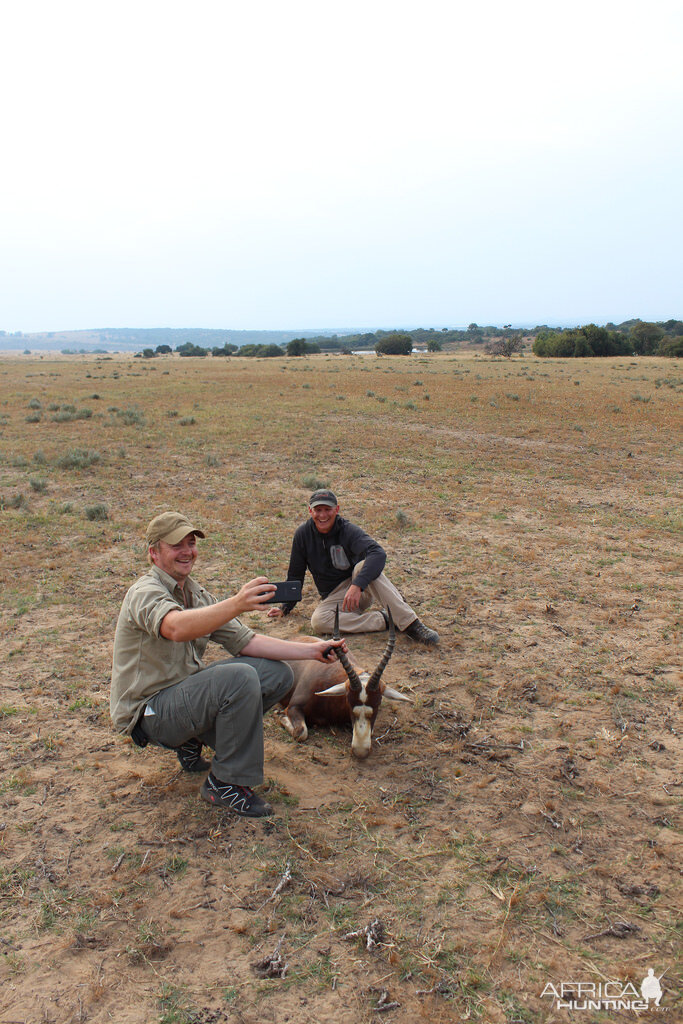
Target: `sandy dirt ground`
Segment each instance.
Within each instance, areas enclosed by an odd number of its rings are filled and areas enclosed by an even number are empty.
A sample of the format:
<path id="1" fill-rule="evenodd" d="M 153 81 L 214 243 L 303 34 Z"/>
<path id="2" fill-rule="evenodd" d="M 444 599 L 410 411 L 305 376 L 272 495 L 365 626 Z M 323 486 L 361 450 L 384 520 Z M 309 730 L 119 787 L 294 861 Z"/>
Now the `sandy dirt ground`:
<path id="1" fill-rule="evenodd" d="M 464 1021 L 517 1022 L 681 1019 L 680 932 L 681 887 L 680 544 L 681 370 L 670 360 L 503 360 L 448 354 L 377 359 L 336 356 L 275 360 L 94 357 L 2 358 L 0 498 L 3 512 L 3 591 L 0 652 L 0 1024 L 163 1024 Z M 369 760 L 354 760 L 347 730 L 314 729 L 305 744 L 295 744 L 270 714 L 266 720 L 266 792 L 277 813 L 257 823 L 215 811 L 197 798 L 200 778 L 181 772 L 173 752 L 138 748 L 112 731 L 108 713 L 112 637 L 122 596 L 144 567 L 143 527 L 160 509 L 179 507 L 206 529 L 194 576 L 221 597 L 257 574 L 284 579 L 293 529 L 306 515 L 307 496 L 318 483 L 335 487 L 345 513 L 386 546 L 389 575 L 442 641 L 432 650 L 400 636 L 385 678 L 414 702 L 382 705 Z M 309 579 L 298 611 L 275 625 L 260 614 L 246 617 L 255 629 L 292 638 L 308 633 L 316 595 Z M 358 662 L 373 668 L 386 640 L 378 633 L 348 640 Z M 661 1006 L 638 1002 L 650 968 L 661 981 Z"/>

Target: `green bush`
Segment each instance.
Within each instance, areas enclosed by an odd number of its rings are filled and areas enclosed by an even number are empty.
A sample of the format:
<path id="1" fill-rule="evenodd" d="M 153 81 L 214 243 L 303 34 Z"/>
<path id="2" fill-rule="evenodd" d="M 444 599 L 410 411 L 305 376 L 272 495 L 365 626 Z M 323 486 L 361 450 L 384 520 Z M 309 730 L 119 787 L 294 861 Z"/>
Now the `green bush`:
<path id="1" fill-rule="evenodd" d="M 302 478 L 302 486 L 312 491 L 328 487 L 329 486 L 327 482 L 319 479 L 315 473 L 311 472 L 306 475 Z"/>
<path id="2" fill-rule="evenodd" d="M 103 521 L 109 519 L 107 506 L 103 504 L 98 504 L 86 507 L 85 512 L 87 519 L 91 521 Z"/>
<path id="3" fill-rule="evenodd" d="M 130 425 L 145 426 L 145 415 L 140 410 L 133 408 L 129 408 L 124 410 L 117 410 L 116 413 L 117 419 L 121 421 L 124 425 Z"/>
<path id="4" fill-rule="evenodd" d="M 92 410 L 87 408 L 79 409 L 72 405 L 63 405 L 51 418 L 53 422 L 68 422 L 78 420 L 89 419 L 93 415 Z"/>
<path id="5" fill-rule="evenodd" d="M 57 460 L 57 466 L 62 469 L 82 469 L 91 467 L 100 461 L 100 457 L 99 453 L 83 448 L 75 448 L 68 451 Z"/>
<path id="6" fill-rule="evenodd" d="M 18 493 L 10 498 L 0 500 L 0 507 L 3 508 L 19 509 L 28 507 L 28 503 L 26 497 L 23 493 Z"/>
<path id="7" fill-rule="evenodd" d="M 557 357 L 561 358 L 630 355 L 634 352 L 632 340 L 619 332 L 591 324 L 568 330 L 542 329 L 534 340 L 532 352 L 539 357 Z"/>
<path id="8" fill-rule="evenodd" d="M 680 337 L 666 338 L 660 342 L 657 352 L 657 355 L 673 358 L 683 358 L 683 336 Z"/>
<path id="9" fill-rule="evenodd" d="M 375 353 L 383 355 L 389 354 L 404 355 L 411 355 L 413 344 L 412 338 L 409 334 L 391 333 L 385 336 L 375 343 Z"/>
<path id="10" fill-rule="evenodd" d="M 665 332 L 660 325 L 650 322 L 639 321 L 632 327 L 630 335 L 634 352 L 639 355 L 652 355 L 657 353 L 658 348 L 664 337 Z"/>
<path id="11" fill-rule="evenodd" d="M 207 349 L 189 342 L 187 342 L 182 345 L 177 347 L 176 350 L 181 357 L 205 357 L 209 354 Z"/>

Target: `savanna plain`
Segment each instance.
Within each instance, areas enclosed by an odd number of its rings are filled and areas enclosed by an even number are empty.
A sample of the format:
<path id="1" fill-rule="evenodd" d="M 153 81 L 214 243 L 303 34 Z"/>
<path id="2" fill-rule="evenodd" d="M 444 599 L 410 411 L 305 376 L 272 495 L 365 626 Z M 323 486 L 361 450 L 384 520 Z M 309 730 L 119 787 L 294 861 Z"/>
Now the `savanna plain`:
<path id="1" fill-rule="evenodd" d="M 485 1023 L 636 1020 L 632 1009 L 559 1009 L 549 984 L 571 999 L 577 983 L 639 985 L 652 968 L 664 995 L 646 1018 L 681 1019 L 680 936 L 681 877 L 680 566 L 681 366 L 665 359 L 541 360 L 441 353 L 383 358 L 335 355 L 275 359 L 99 356 L 8 356 L 1 359 L 2 610 L 0 648 L 0 1019 L 3 1024 L 219 1024 L 481 1021 Z M 382 705 L 368 761 L 354 760 L 347 731 L 318 729 L 297 745 L 270 714 L 266 720 L 266 792 L 276 814 L 266 822 L 238 819 L 200 802 L 197 777 L 182 773 L 173 752 L 137 748 L 110 728 L 108 700 L 113 633 L 123 593 L 145 569 L 144 527 L 157 511 L 178 507 L 206 530 L 194 576 L 221 598 L 258 574 L 284 579 L 293 529 L 307 516 L 307 497 L 319 483 L 335 488 L 345 514 L 386 546 L 390 576 L 442 642 L 430 650 L 400 635 L 384 678 L 414 702 Z M 301 606 L 286 620 L 246 616 L 255 629 L 290 638 L 309 633 L 315 594 L 309 579 Z M 348 639 L 356 660 L 372 668 L 386 640 L 377 634 Z"/>

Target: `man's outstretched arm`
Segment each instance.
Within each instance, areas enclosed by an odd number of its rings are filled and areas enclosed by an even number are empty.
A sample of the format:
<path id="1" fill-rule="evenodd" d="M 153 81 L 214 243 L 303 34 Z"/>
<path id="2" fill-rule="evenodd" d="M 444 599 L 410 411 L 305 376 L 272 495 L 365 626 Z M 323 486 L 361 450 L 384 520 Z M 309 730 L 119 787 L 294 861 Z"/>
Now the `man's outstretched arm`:
<path id="1" fill-rule="evenodd" d="M 340 647 L 346 654 L 347 648 L 344 640 L 321 640 L 311 643 L 285 640 L 256 633 L 241 650 L 239 654 L 254 657 L 259 657 L 274 660 L 315 660 L 327 663 L 335 661 L 333 648 Z"/>
<path id="2" fill-rule="evenodd" d="M 226 599 L 204 607 L 172 610 L 167 613 L 161 623 L 160 634 L 166 639 L 176 642 L 187 642 L 209 635 L 243 613 L 250 611 L 265 611 L 264 604 L 275 590 L 275 585 L 269 583 L 267 577 L 258 577 L 245 584 L 235 596 Z"/>

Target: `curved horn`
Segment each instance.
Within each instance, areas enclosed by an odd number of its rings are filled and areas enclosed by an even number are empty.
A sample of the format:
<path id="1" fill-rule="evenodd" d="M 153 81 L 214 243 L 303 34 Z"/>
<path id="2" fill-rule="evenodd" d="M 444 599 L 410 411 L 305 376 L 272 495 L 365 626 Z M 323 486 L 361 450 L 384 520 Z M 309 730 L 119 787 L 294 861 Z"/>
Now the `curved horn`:
<path id="1" fill-rule="evenodd" d="M 383 694 L 383 698 L 389 700 L 405 702 L 414 703 L 413 698 L 407 695 L 401 693 L 392 687 L 386 685 Z"/>
<path id="2" fill-rule="evenodd" d="M 382 674 L 392 655 L 395 643 L 395 628 L 390 608 L 386 607 L 389 621 L 389 638 L 383 656 L 366 684 L 366 692 L 371 692 L 378 689 Z"/>
<path id="3" fill-rule="evenodd" d="M 344 669 L 347 675 L 351 689 L 355 692 L 360 692 L 362 689 L 361 681 L 346 655 L 340 648 L 334 647 L 334 652 Z M 339 606 L 337 603 L 335 614 L 333 639 L 337 640 L 341 639 L 339 628 Z"/>

